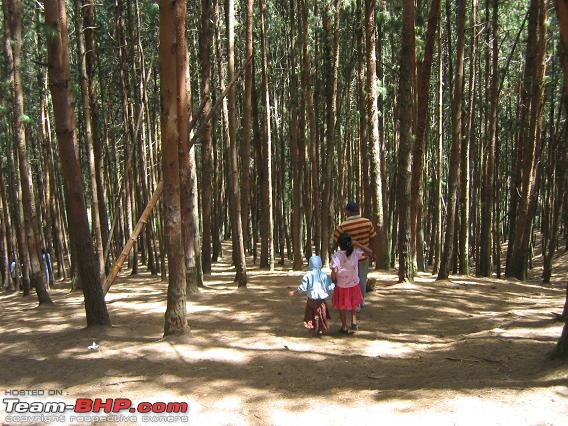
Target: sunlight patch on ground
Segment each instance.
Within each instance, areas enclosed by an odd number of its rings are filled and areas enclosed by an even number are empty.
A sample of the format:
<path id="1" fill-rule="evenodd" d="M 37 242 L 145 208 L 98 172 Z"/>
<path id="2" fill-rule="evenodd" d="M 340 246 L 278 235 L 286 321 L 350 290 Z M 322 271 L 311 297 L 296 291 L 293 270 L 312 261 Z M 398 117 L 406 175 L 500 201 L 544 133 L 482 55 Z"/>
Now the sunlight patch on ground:
<path id="1" fill-rule="evenodd" d="M 157 356 L 162 357 L 166 354 L 170 356 L 173 355 L 178 358 L 182 358 L 186 362 L 195 362 L 200 361 L 219 362 L 233 364 L 245 364 L 249 362 L 251 357 L 246 354 L 241 352 L 237 349 L 226 347 L 215 347 L 209 346 L 205 348 L 195 345 L 166 345 L 159 343 L 153 347 L 151 352 L 155 352 Z"/>
<path id="2" fill-rule="evenodd" d="M 558 337 L 558 326 L 555 324 L 547 327 L 538 328 L 530 327 L 521 327 L 505 329 L 499 329 L 501 328 L 494 329 L 496 335 L 498 336 L 512 338 L 542 339 L 544 337 L 548 337 L 555 341 Z"/>
<path id="3" fill-rule="evenodd" d="M 240 398 L 236 397 L 230 397 L 222 398 L 220 395 L 221 399 L 211 404 L 194 403 L 190 405 L 190 423 L 202 425 L 225 425 L 244 426 L 250 424 L 250 420 L 247 420 L 246 413 L 242 413 L 242 403 Z"/>
<path id="4" fill-rule="evenodd" d="M 416 344 L 412 343 L 412 344 L 381 340 L 377 340 L 368 343 L 364 353 L 366 356 L 373 357 L 378 357 L 376 356 L 385 357 L 406 358 L 416 352 Z"/>

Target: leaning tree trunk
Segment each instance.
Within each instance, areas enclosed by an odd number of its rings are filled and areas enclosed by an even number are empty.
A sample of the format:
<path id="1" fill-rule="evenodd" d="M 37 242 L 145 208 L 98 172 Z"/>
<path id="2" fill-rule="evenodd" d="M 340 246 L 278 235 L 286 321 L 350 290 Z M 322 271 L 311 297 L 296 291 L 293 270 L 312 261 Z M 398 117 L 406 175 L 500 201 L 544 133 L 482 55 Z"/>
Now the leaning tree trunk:
<path id="1" fill-rule="evenodd" d="M 45 24 L 50 29 L 47 44 L 50 87 L 52 97 L 57 137 L 62 169 L 64 178 L 67 202 L 67 209 L 70 232 L 70 238 L 77 249 L 77 257 L 79 272 L 85 300 L 85 307 L 88 326 L 99 325 L 110 325 L 110 321 L 100 284 L 98 266 L 94 255 L 93 244 L 89 228 L 80 164 L 76 154 L 75 119 L 73 108 L 74 102 L 71 90 L 71 86 L 69 59 L 69 42 L 67 30 L 67 20 L 64 0 L 45 0 Z"/>

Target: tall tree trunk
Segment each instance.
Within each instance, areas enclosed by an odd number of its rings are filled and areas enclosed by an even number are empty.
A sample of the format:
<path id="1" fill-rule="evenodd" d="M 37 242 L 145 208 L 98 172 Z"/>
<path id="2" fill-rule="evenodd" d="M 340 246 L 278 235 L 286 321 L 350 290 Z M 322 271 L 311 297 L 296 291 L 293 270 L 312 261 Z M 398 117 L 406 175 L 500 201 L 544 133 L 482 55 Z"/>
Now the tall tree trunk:
<path id="1" fill-rule="evenodd" d="M 298 127 L 299 117 L 299 110 L 298 79 L 296 70 L 297 42 L 297 35 L 294 29 L 297 17 L 295 4 L 295 0 L 290 0 L 289 22 L 291 34 L 291 39 L 289 55 L 290 82 L 289 89 L 290 126 L 289 131 L 291 160 L 290 165 L 292 169 L 292 194 L 291 231 L 293 262 L 293 270 L 300 270 L 303 268 L 302 245 L 302 238 L 303 234 L 302 223 L 303 210 L 302 201 L 302 197 L 303 187 L 302 183 L 303 171 L 303 163 L 301 160 L 302 153 L 300 143 L 300 132 L 304 130 Z"/>
<path id="2" fill-rule="evenodd" d="M 424 164 L 424 152 L 427 151 L 427 134 L 426 130 L 429 119 L 429 106 L 430 92 L 429 88 L 431 75 L 431 71 L 437 31 L 440 14 L 440 0 L 432 0 L 429 11 L 425 46 L 424 51 L 424 58 L 418 66 L 418 72 L 417 87 L 418 93 L 417 100 L 418 104 L 417 108 L 416 137 L 413 149 L 412 158 L 411 198 L 410 202 L 411 238 L 411 247 L 418 257 L 422 256 L 423 252 L 422 247 L 417 246 L 417 235 L 419 216 L 419 207 L 421 197 L 422 179 Z M 423 263 L 419 261 L 419 265 Z"/>
<path id="3" fill-rule="evenodd" d="M 34 187 L 28 155 L 24 122 L 24 104 L 21 69 L 21 0 L 6 0 L 10 39 L 6 43 L 12 43 L 11 79 L 13 94 L 12 99 L 15 137 L 17 146 L 20 178 L 24 211 L 23 215 L 27 246 L 29 254 L 30 278 L 31 287 L 35 289 L 40 304 L 53 304 L 47 291 L 40 253 L 41 245 L 38 213 L 34 199 Z"/>
<path id="4" fill-rule="evenodd" d="M 442 200 L 443 194 L 442 190 L 443 166 L 442 162 L 443 154 L 443 131 L 444 115 L 443 102 L 444 98 L 443 63 L 442 28 L 440 28 L 438 39 L 439 59 L 438 68 L 438 90 L 437 133 L 436 166 L 436 194 L 435 198 L 436 206 L 436 214 L 435 251 L 432 274 L 437 274 L 439 270 L 441 258 L 442 246 Z"/>
<path id="5" fill-rule="evenodd" d="M 519 146 L 521 150 L 521 195 L 514 232 L 514 238 L 511 242 L 513 246 L 507 265 L 506 275 L 526 280 L 529 256 L 529 243 L 537 195 L 537 187 L 540 171 L 540 159 L 542 142 L 541 129 L 541 122 L 544 93 L 544 80 L 546 65 L 546 6 L 544 0 L 531 0 L 528 25 L 527 55 L 523 88 L 523 100 L 527 102 L 523 106 L 523 115 L 527 120 L 521 120 L 522 126 L 519 136 Z"/>
<path id="6" fill-rule="evenodd" d="M 188 107 L 187 98 L 184 93 L 179 93 L 180 87 L 178 80 L 178 50 L 182 41 L 177 39 L 177 22 L 185 22 L 185 3 L 181 0 L 160 0 L 160 81 L 162 112 L 161 110 L 162 165 L 164 184 L 164 223 L 167 248 L 168 266 L 168 285 L 167 306 L 165 316 L 164 335 L 185 335 L 189 333 L 189 328 L 186 317 L 186 285 L 185 254 L 182 235 L 180 185 L 179 133 L 180 105 L 184 112 Z M 183 97 L 186 104 L 180 104 L 177 99 Z"/>
<path id="7" fill-rule="evenodd" d="M 253 55 L 254 0 L 246 0 L 246 44 L 244 61 L 245 65 L 243 117 L 243 124 L 241 150 L 241 198 L 243 233 L 243 237 L 245 248 L 250 250 L 251 246 L 251 238 L 249 226 L 250 222 L 251 202 L 250 163 L 251 159 L 250 150 L 250 146 L 252 123 L 252 93 L 253 77 L 252 72 L 253 66 L 252 62 L 247 62 Z"/>
<path id="8" fill-rule="evenodd" d="M 464 38 L 466 7 L 465 0 L 458 0 L 457 23 L 456 69 L 452 102 L 452 134 L 451 157 L 449 166 L 448 187 L 448 197 L 445 234 L 444 239 L 444 245 L 437 280 L 448 279 L 455 252 L 455 228 L 457 204 L 457 189 L 459 181 L 461 149 L 462 115 L 463 82 L 464 78 Z"/>
<path id="9" fill-rule="evenodd" d="M 469 80 L 469 103 L 467 112 L 468 116 L 466 124 L 465 134 L 462 138 L 461 156 L 460 195 L 460 222 L 459 245 L 459 273 L 463 275 L 468 275 L 470 268 L 469 234 L 470 226 L 470 151 L 473 144 L 473 118 L 475 109 L 477 69 L 477 11 L 478 7 L 477 0 L 472 1 L 471 27 L 470 75 Z"/>
<path id="10" fill-rule="evenodd" d="M 234 85 L 229 88 L 228 98 L 229 128 L 229 148 L 230 182 L 231 186 L 230 195 L 231 222 L 233 241 L 233 256 L 235 260 L 236 277 L 234 281 L 238 283 L 238 287 L 245 287 L 247 283 L 246 264 L 246 255 L 244 245 L 243 226 L 241 212 L 241 195 L 240 191 L 237 138 L 236 107 L 236 89 Z M 234 24 L 235 26 L 234 5 L 234 0 L 225 0 L 225 7 L 227 31 L 228 80 L 233 81 L 235 74 Z"/>
<path id="11" fill-rule="evenodd" d="M 94 254 L 93 245 L 88 223 L 86 206 L 79 160 L 76 154 L 75 119 L 73 108 L 74 101 L 71 91 L 69 57 L 69 42 L 67 30 L 67 20 L 64 0 L 45 0 L 45 22 L 50 31 L 47 43 L 50 87 L 53 103 L 57 138 L 63 174 L 65 182 L 67 213 L 70 231 L 70 239 L 77 249 L 77 255 L 78 267 L 85 300 L 85 307 L 88 326 L 99 325 L 111 325 L 98 276 L 99 272 Z"/>
<path id="12" fill-rule="evenodd" d="M 202 148 L 202 172 L 203 176 L 201 180 L 202 202 L 203 231 L 202 250 L 202 264 L 203 272 L 207 274 L 211 272 L 212 249 L 212 233 L 213 203 L 214 199 L 211 195 L 215 193 L 213 183 L 213 157 L 212 124 L 210 120 L 202 124 L 200 129 Z M 202 99 L 207 101 L 203 109 L 203 115 L 207 116 L 211 109 L 211 80 L 212 76 L 211 63 L 211 45 L 212 41 L 210 21 L 212 13 L 211 4 L 211 0 L 201 0 L 201 29 L 199 34 L 200 60 L 200 73 L 201 93 Z"/>
<path id="13" fill-rule="evenodd" d="M 398 184 L 397 202 L 399 223 L 398 228 L 398 247 L 399 263 L 398 278 L 399 282 L 413 281 L 415 274 L 411 243 L 410 203 L 411 193 L 411 156 L 414 140 L 414 116 L 416 97 L 416 64 L 415 41 L 415 16 L 413 0 L 403 0 L 403 15 L 402 44 L 400 56 L 400 144 L 398 152 Z"/>
<path id="14" fill-rule="evenodd" d="M 196 258 L 195 223 L 194 210 L 198 207 L 193 204 L 195 195 L 191 173 L 192 163 L 195 167 L 193 148 L 190 153 L 190 137 L 189 130 L 191 97 L 189 75 L 188 47 L 186 33 L 186 1 L 177 1 L 175 9 L 176 55 L 176 76 L 178 143 L 179 170 L 182 236 L 184 252 L 187 293 L 198 291 L 198 274 Z"/>
<path id="15" fill-rule="evenodd" d="M 375 24 L 376 0 L 365 0 L 366 65 L 366 108 L 369 132 L 368 145 L 370 149 L 369 155 L 370 165 L 370 176 L 371 192 L 373 211 L 371 217 L 377 233 L 375 240 L 375 255 L 377 266 L 383 269 L 387 269 L 386 254 L 387 250 L 384 225 L 382 168 L 384 167 L 381 161 L 380 151 L 378 105 L 377 104 L 377 78 Z"/>
<path id="16" fill-rule="evenodd" d="M 339 0 L 333 0 L 333 5 L 330 4 L 331 0 L 326 0 L 324 11 L 323 22 L 326 51 L 326 126 L 325 167 L 324 188 L 322 208 L 322 244 L 321 255 L 324 265 L 329 265 L 329 257 L 331 222 L 334 218 L 333 198 L 334 188 L 333 177 L 337 115 L 338 70 L 339 66 Z M 333 10 L 334 16 L 334 25 L 332 33 L 330 25 L 330 15 Z"/>
<path id="17" fill-rule="evenodd" d="M 271 164 L 272 154 L 271 122 L 269 84 L 268 79 L 268 63 L 267 40 L 265 24 L 266 18 L 266 5 L 265 0 L 259 0 L 260 14 L 261 49 L 262 61 L 262 79 L 264 106 L 263 149 L 262 161 L 263 165 L 262 182 L 261 189 L 262 193 L 261 224 L 261 255 L 260 266 L 272 270 L 274 269 L 273 228 L 273 207 L 272 184 L 272 168 Z"/>
<path id="18" fill-rule="evenodd" d="M 497 115 L 498 93 L 497 94 L 499 76 L 498 71 L 498 49 L 497 24 L 498 0 L 493 0 L 493 11 L 492 28 L 493 40 L 491 58 L 490 110 L 488 127 L 486 139 L 488 143 L 487 149 L 483 151 L 486 155 L 486 166 L 482 172 L 483 176 L 481 195 L 481 224 L 479 262 L 478 271 L 480 276 L 490 276 L 492 272 L 491 251 L 492 253 L 492 228 L 494 220 L 498 220 L 498 216 L 494 218 L 493 214 L 495 199 L 494 185 L 495 157 L 497 133 Z"/>
<path id="19" fill-rule="evenodd" d="M 91 85 L 87 71 L 85 44 L 85 37 L 83 31 L 83 20 L 81 16 L 81 2 L 75 1 L 75 15 L 76 35 L 78 51 L 78 61 L 80 82 L 82 109 L 83 126 L 85 134 L 86 149 L 87 153 L 89 174 L 89 186 L 91 193 L 91 212 L 92 228 L 94 237 L 95 256 L 99 266 L 99 279 L 103 279 L 105 275 L 102 237 L 99 213 L 99 203 L 94 150 L 94 135 L 92 124 L 90 89 Z"/>

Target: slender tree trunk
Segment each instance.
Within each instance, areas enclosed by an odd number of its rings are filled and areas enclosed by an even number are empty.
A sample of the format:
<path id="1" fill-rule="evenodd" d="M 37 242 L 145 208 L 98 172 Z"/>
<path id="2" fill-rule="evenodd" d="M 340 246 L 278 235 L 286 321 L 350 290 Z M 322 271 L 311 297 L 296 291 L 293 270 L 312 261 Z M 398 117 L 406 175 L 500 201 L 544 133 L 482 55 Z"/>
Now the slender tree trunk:
<path id="1" fill-rule="evenodd" d="M 9 270 L 10 264 L 10 257 L 13 252 L 13 248 L 10 250 L 9 233 L 11 233 L 11 228 L 9 225 L 9 218 L 6 199 L 2 165 L 0 161 L 0 253 L 1 257 L 0 262 L 1 262 L 0 269 L 2 273 L 2 287 L 9 291 L 16 290 L 11 274 Z"/>
<path id="2" fill-rule="evenodd" d="M 327 62 L 325 67 L 326 71 L 326 125 L 325 168 L 324 187 L 322 211 L 322 242 L 321 255 L 324 266 L 329 264 L 329 258 L 331 222 L 334 218 L 333 198 L 334 188 L 333 177 L 337 115 L 338 72 L 339 64 L 339 0 L 333 0 L 333 5 L 327 0 L 323 12 L 323 22 Z M 334 16 L 334 25 L 332 33 L 330 23 L 330 15 L 333 10 Z"/>
<path id="3" fill-rule="evenodd" d="M 479 262 L 478 271 L 480 276 L 490 276 L 492 272 L 491 252 L 492 248 L 492 228 L 494 220 L 498 220 L 498 217 L 494 219 L 493 213 L 495 201 L 494 196 L 494 185 L 495 157 L 497 133 L 496 131 L 497 127 L 498 85 L 499 76 L 498 71 L 498 49 L 497 24 L 498 0 L 493 0 L 493 14 L 492 27 L 493 41 L 491 57 L 490 111 L 488 127 L 486 139 L 488 143 L 487 149 L 483 151 L 486 155 L 486 165 L 483 171 L 483 177 L 481 193 L 481 224 L 480 243 Z"/>
<path id="4" fill-rule="evenodd" d="M 289 91 L 290 125 L 289 135 L 290 139 L 290 152 L 291 160 L 290 164 L 292 171 L 292 194 L 291 231 L 293 262 L 293 270 L 303 270 L 302 243 L 302 238 L 303 234 L 302 223 L 303 209 L 302 200 L 303 184 L 302 186 L 303 168 L 303 163 L 301 159 L 300 133 L 304 129 L 299 129 L 298 125 L 299 119 L 299 112 L 298 79 L 296 71 L 297 41 L 297 35 L 294 29 L 297 16 L 294 0 L 290 0 L 289 24 L 291 31 L 291 39 L 289 55 L 290 83 Z"/>
<path id="5" fill-rule="evenodd" d="M 424 51 L 424 57 L 418 67 L 419 77 L 417 81 L 418 87 L 417 107 L 416 138 L 413 149 L 412 158 L 412 169 L 411 192 L 410 208 L 411 218 L 411 248 L 416 253 L 417 258 L 422 256 L 423 251 L 422 247 L 417 245 L 417 238 L 418 222 L 420 218 L 418 213 L 421 196 L 423 168 L 424 162 L 424 152 L 427 151 L 427 135 L 426 130 L 429 119 L 429 106 L 430 92 L 429 88 L 436 36 L 440 14 L 440 0 L 432 0 L 428 17 L 426 40 Z M 424 263 L 419 261 L 420 264 Z"/>
<path id="6" fill-rule="evenodd" d="M 19 171 L 22 193 L 24 226 L 29 257 L 30 277 L 30 284 L 35 290 L 40 304 L 53 304 L 46 288 L 46 283 L 40 255 L 41 244 L 38 213 L 34 199 L 34 187 L 26 142 L 26 134 L 24 124 L 24 103 L 21 73 L 21 0 L 7 0 L 7 7 L 10 38 L 7 42 L 12 44 L 11 79 L 13 94 L 12 98 L 15 138 L 18 152 Z"/>
<path id="7" fill-rule="evenodd" d="M 236 109 L 236 90 L 234 84 L 229 90 L 228 96 L 229 130 L 229 149 L 230 181 L 231 187 L 230 196 L 231 222 L 233 241 L 233 256 L 235 260 L 236 275 L 234 281 L 238 283 L 238 287 L 245 287 L 247 283 L 246 264 L 246 256 L 244 244 L 243 227 L 241 211 L 241 192 L 239 178 L 237 136 Z M 228 76 L 228 80 L 232 81 L 235 75 L 234 24 L 235 26 L 234 5 L 234 0 L 225 0 L 225 7 L 227 31 Z"/>
<path id="8" fill-rule="evenodd" d="M 99 213 L 99 203 L 94 150 L 94 135 L 92 126 L 91 103 L 89 87 L 91 86 L 87 71 L 85 45 L 85 37 L 83 31 L 83 20 L 81 16 L 81 2 L 75 1 L 75 21 L 77 36 L 76 36 L 78 48 L 78 61 L 80 81 L 82 108 L 83 127 L 85 132 L 85 138 L 89 172 L 89 186 L 91 193 L 91 212 L 92 228 L 94 235 L 95 256 L 99 265 L 99 277 L 102 281 L 105 273 L 104 266 L 103 246 Z"/>
<path id="9" fill-rule="evenodd" d="M 442 180 L 443 166 L 442 162 L 443 154 L 443 127 L 444 117 L 443 102 L 444 98 L 443 83 L 443 62 L 442 29 L 440 29 L 438 40 L 439 53 L 438 74 L 438 98 L 437 137 L 438 135 L 436 154 L 436 218 L 435 253 L 432 271 L 432 274 L 437 274 L 439 270 L 442 250 L 442 199 L 443 195 L 442 188 Z"/>
<path id="10" fill-rule="evenodd" d="M 403 0 L 403 18 L 402 41 L 400 60 L 400 142 L 398 153 L 398 184 L 397 202 L 399 223 L 398 228 L 398 247 L 399 263 L 398 278 L 399 282 L 413 281 L 415 274 L 411 243 L 410 203 L 411 193 L 411 158 L 412 148 L 415 141 L 413 132 L 414 128 L 414 116 L 416 97 L 416 64 L 415 41 L 415 16 L 413 0 Z"/>
<path id="11" fill-rule="evenodd" d="M 464 137 L 462 137 L 461 157 L 460 194 L 460 222 L 459 245 L 459 273 L 463 275 L 468 275 L 470 270 L 470 252 L 469 248 L 470 214 L 470 151 L 473 144 L 473 117 L 475 109 L 477 69 L 477 11 L 478 7 L 477 0 L 473 0 L 472 4 L 471 25 L 471 45 L 470 58 L 469 96 L 466 127 Z"/>
<path id="12" fill-rule="evenodd" d="M 444 245 L 437 280 L 447 279 L 452 268 L 452 262 L 455 252 L 456 221 L 457 189 L 459 181 L 461 148 L 461 139 L 462 123 L 461 119 L 462 111 L 463 86 L 464 72 L 464 38 L 466 7 L 465 0 L 458 0 L 457 25 L 457 34 L 458 36 L 456 50 L 457 59 L 453 93 L 452 100 L 452 134 L 451 157 L 449 168 L 448 185 L 448 197 Z"/>
<path id="13" fill-rule="evenodd" d="M 370 166 L 370 177 L 372 204 L 373 208 L 372 221 L 376 229 L 377 234 L 375 240 L 375 255 L 377 266 L 383 269 L 387 269 L 386 254 L 387 250 L 384 225 L 382 167 L 380 152 L 379 127 L 377 87 L 377 76 L 376 72 L 377 68 L 375 55 L 376 51 L 375 26 L 376 0 L 365 0 L 366 67 L 366 108 L 368 123 L 369 135 L 368 142 L 370 150 L 369 154 Z"/>
<path id="14" fill-rule="evenodd" d="M 272 154 L 271 120 L 270 107 L 270 100 L 268 76 L 268 59 L 266 30 L 265 26 L 266 16 L 266 5 L 265 0 L 259 0 L 260 12 L 261 49 L 262 61 L 262 79 L 264 106 L 264 116 L 263 139 L 264 139 L 262 160 L 263 166 L 262 180 L 261 235 L 261 255 L 260 266 L 272 270 L 274 269 L 273 228 L 273 207 L 272 184 L 272 168 L 271 164 Z"/>
<path id="15" fill-rule="evenodd" d="M 193 149 L 191 153 L 189 143 L 190 136 L 189 131 L 191 96 L 190 90 L 188 49 L 186 33 L 186 2 L 177 1 L 175 5 L 176 58 L 177 127 L 178 148 L 181 214 L 181 224 L 184 253 L 187 294 L 198 291 L 198 282 L 196 256 L 195 225 L 194 220 L 194 209 L 198 207 L 194 205 L 194 190 L 191 172 Z"/>
<path id="16" fill-rule="evenodd" d="M 212 239 L 213 199 L 212 194 L 214 194 L 213 177 L 213 156 L 212 125 L 211 121 L 206 121 L 201 128 L 202 158 L 202 164 L 203 176 L 201 180 L 203 229 L 202 254 L 202 264 L 203 272 L 207 274 L 211 272 L 211 265 L 212 255 L 211 251 Z M 203 110 L 203 115 L 207 116 L 211 109 L 211 79 L 212 75 L 211 64 L 211 45 L 212 41 L 211 32 L 210 19 L 212 12 L 210 0 L 201 0 L 201 29 L 199 35 L 200 57 L 200 73 L 201 93 L 202 99 L 207 100 Z"/>

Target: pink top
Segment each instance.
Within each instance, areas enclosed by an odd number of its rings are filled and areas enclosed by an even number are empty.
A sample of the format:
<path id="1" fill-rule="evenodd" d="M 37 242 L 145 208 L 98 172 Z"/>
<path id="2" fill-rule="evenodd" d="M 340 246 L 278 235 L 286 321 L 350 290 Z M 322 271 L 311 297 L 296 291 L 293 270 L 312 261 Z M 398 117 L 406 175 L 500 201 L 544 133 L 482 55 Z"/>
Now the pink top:
<path id="1" fill-rule="evenodd" d="M 331 264 L 331 268 L 336 270 L 337 275 L 336 282 L 336 287 L 347 288 L 359 285 L 358 268 L 358 261 L 365 256 L 364 252 L 359 248 L 355 248 L 351 256 L 347 257 L 346 252 L 338 249 L 332 256 Z"/>

